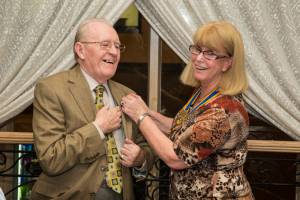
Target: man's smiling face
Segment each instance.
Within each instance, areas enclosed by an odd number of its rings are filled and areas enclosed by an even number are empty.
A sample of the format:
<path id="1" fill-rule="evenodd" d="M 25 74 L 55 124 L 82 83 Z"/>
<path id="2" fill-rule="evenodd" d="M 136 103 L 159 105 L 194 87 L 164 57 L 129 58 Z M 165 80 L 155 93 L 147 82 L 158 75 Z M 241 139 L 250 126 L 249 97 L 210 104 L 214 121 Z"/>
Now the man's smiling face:
<path id="1" fill-rule="evenodd" d="M 120 41 L 117 33 L 113 27 L 103 22 L 91 22 L 84 27 L 84 31 L 83 36 L 80 40 L 82 43 L 79 42 L 81 46 L 79 55 L 83 69 L 99 83 L 103 83 L 110 79 L 115 74 L 120 58 L 120 49 L 116 48 L 120 43 Z M 96 43 L 87 43 L 89 42 L 98 42 Z"/>

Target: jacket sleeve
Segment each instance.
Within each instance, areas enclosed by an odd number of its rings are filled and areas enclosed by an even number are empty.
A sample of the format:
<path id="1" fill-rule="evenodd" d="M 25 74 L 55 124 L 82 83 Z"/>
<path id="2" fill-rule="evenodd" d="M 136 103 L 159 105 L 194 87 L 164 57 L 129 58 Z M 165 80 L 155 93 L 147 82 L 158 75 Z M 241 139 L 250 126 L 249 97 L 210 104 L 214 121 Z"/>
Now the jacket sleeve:
<path id="1" fill-rule="evenodd" d="M 68 132 L 69 128 L 66 122 L 65 113 L 68 109 L 66 103 L 61 100 L 54 87 L 49 86 L 46 81 L 42 81 L 35 87 L 35 96 L 33 104 L 34 108 L 33 115 L 33 124 L 34 142 L 37 155 L 40 165 L 46 175 L 51 176 L 58 175 L 67 171 L 78 164 L 82 164 L 91 163 L 98 159 L 101 155 L 105 154 L 105 146 L 98 133 L 95 126 L 91 123 L 85 122 L 77 122 L 82 125 L 82 126 Z"/>

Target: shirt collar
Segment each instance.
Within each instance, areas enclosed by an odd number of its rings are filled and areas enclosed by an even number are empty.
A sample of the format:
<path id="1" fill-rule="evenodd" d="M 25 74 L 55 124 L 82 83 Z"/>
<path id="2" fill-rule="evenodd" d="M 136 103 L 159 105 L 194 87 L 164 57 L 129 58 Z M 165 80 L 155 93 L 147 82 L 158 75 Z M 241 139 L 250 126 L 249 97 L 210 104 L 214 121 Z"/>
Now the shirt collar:
<path id="1" fill-rule="evenodd" d="M 88 74 L 80 67 L 81 70 L 88 84 L 91 91 L 93 91 L 95 87 L 99 85 L 99 83 Z M 107 91 L 108 91 L 108 87 L 107 80 L 106 82 L 102 84 L 105 88 L 106 90 Z"/>

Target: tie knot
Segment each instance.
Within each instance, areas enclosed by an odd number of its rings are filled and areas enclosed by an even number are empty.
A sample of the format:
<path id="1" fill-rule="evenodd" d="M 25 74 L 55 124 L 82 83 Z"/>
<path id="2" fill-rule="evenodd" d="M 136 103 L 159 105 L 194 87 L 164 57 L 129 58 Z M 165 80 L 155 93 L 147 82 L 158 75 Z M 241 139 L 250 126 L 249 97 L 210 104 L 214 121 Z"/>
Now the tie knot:
<path id="1" fill-rule="evenodd" d="M 100 84 L 94 88 L 95 96 L 96 96 L 95 103 L 96 107 L 98 110 L 102 108 L 104 106 L 103 99 L 104 86 L 101 84 Z"/>
<path id="2" fill-rule="evenodd" d="M 103 96 L 104 88 L 105 87 L 101 84 L 97 85 L 94 89 L 94 93 L 95 91 L 96 96 Z"/>

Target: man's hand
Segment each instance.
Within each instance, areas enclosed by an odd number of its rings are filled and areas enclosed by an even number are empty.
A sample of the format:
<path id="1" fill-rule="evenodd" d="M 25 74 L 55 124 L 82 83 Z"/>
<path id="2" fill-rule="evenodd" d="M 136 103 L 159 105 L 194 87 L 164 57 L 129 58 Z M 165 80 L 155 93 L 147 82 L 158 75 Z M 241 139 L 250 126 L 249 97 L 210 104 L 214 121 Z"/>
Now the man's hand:
<path id="1" fill-rule="evenodd" d="M 125 139 L 124 145 L 122 149 L 121 150 L 121 164 L 127 167 L 134 167 L 141 166 L 145 160 L 145 154 L 143 150 L 131 140 L 129 139 Z"/>
<path id="2" fill-rule="evenodd" d="M 115 130 L 121 127 L 121 117 L 122 111 L 121 113 L 120 107 L 109 108 L 108 106 L 104 106 L 97 112 L 96 116 L 95 123 L 100 127 L 104 134 L 110 133 Z"/>

